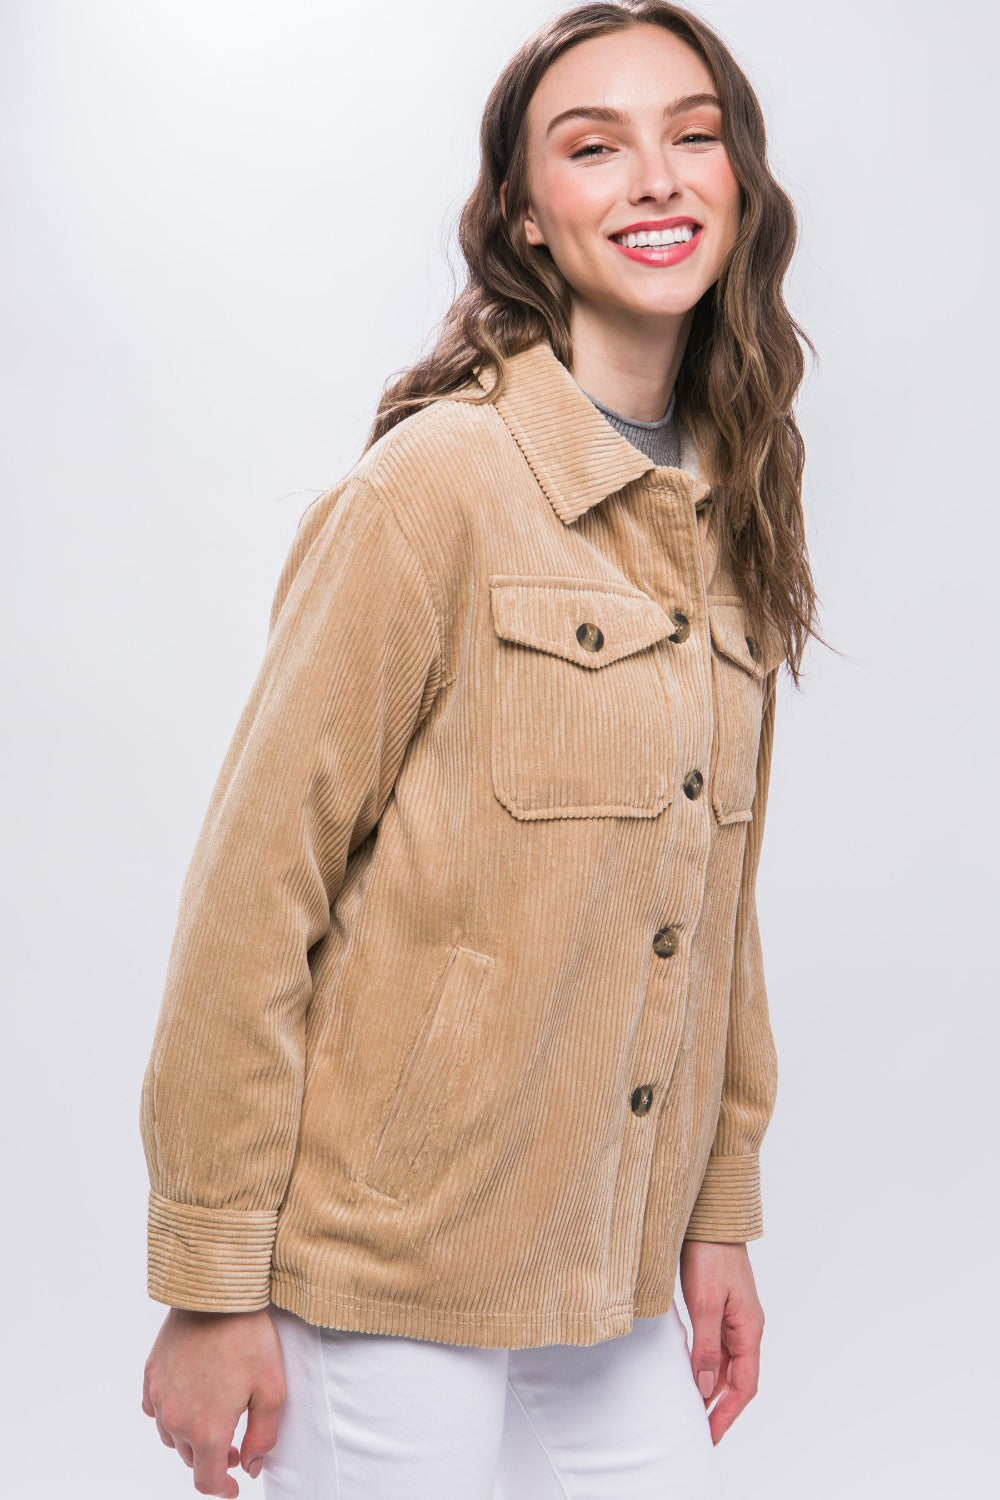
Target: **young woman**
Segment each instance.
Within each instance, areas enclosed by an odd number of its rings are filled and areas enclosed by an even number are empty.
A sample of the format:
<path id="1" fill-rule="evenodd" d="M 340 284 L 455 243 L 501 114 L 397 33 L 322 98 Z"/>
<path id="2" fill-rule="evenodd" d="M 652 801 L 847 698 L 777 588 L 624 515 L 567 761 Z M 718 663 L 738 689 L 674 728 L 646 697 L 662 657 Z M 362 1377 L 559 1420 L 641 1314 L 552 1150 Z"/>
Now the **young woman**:
<path id="1" fill-rule="evenodd" d="M 239 1462 L 272 1500 L 705 1498 L 720 1493 L 715 1444 L 756 1392 L 763 1320 L 746 1245 L 762 1233 L 758 1152 L 776 1099 L 776 1071 L 755 902 L 781 662 L 797 677 L 815 609 L 801 513 L 802 444 L 791 410 L 802 376 L 801 333 L 780 296 L 796 233 L 793 207 L 768 170 L 762 115 L 750 85 L 718 37 L 687 10 L 649 0 L 570 9 L 526 43 L 497 80 L 482 121 L 482 170 L 459 229 L 470 274 L 432 353 L 386 391 L 361 460 L 304 513 L 276 591 L 265 658 L 219 775 L 187 878 L 141 1107 L 149 1175 L 149 1294 L 171 1307 L 146 1364 L 143 1406 L 205 1494 L 236 1496 Z M 675 1300 L 678 1280 L 693 1324 L 691 1348 Z"/>

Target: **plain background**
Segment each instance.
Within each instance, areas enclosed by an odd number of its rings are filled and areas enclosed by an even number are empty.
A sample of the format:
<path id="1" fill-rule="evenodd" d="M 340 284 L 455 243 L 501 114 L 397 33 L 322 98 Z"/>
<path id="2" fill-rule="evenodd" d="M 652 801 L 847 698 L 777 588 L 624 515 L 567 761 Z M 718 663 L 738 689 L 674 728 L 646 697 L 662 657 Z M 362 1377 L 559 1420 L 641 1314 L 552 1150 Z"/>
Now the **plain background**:
<path id="1" fill-rule="evenodd" d="M 4 561 L 7 988 L 0 1082 L 4 1114 L 4 1487 L 11 1496 L 162 1500 L 194 1493 L 190 1474 L 140 1411 L 143 1362 L 166 1310 L 145 1296 L 145 1168 L 138 1135 L 139 1097 L 182 880 L 213 781 L 263 652 L 271 595 L 302 509 L 358 459 L 384 380 L 419 355 L 462 278 L 453 225 L 476 172 L 479 113 L 498 70 L 524 37 L 563 6 L 445 0 L 372 6 L 257 0 L 8 0 L 0 9 L 0 137 Z M 783 683 L 759 900 L 782 1082 L 763 1157 L 766 1234 L 750 1248 L 767 1320 L 760 1392 L 719 1448 L 732 1495 L 747 1500 L 995 1496 L 996 1308 L 997 639 L 995 165 L 991 94 L 996 12 L 985 4 L 845 0 L 824 9 L 778 0 L 701 5 L 755 82 L 768 119 L 774 168 L 797 204 L 802 232 L 787 299 L 821 353 L 802 390 L 808 531 L 826 635 L 844 656 L 810 645 L 802 693 Z"/>

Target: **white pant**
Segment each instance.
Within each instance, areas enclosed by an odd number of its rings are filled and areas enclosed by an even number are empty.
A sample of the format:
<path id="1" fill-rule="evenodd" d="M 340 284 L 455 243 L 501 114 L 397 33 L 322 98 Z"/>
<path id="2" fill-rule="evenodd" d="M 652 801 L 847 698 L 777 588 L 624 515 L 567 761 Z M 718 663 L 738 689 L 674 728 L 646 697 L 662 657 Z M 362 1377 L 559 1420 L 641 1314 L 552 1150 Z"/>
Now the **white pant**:
<path id="1" fill-rule="evenodd" d="M 272 1304 L 270 1310 L 282 1343 L 287 1389 L 276 1446 L 266 1458 L 262 1472 L 264 1500 L 655 1500 L 720 1500 L 724 1491 L 706 1408 L 694 1381 L 685 1326 L 674 1301 L 666 1314 L 637 1320 L 627 1334 L 589 1346 L 558 1344 L 514 1350 L 453 1345 L 441 1342 L 317 1327 Z"/>

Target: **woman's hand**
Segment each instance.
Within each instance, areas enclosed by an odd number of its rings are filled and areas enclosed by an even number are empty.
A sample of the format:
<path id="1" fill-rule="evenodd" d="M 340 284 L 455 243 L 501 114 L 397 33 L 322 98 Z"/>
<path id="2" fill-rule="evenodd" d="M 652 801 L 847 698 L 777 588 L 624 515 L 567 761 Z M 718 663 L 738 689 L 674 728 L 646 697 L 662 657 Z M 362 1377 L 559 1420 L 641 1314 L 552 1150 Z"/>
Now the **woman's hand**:
<path id="1" fill-rule="evenodd" d="M 194 1487 L 199 1493 L 233 1499 L 240 1494 L 237 1480 L 226 1471 L 240 1462 L 251 1478 L 258 1475 L 265 1455 L 276 1443 L 280 1413 L 286 1396 L 284 1364 L 277 1330 L 266 1309 L 248 1313 L 209 1313 L 170 1308 L 145 1364 L 142 1410 L 155 1419 L 163 1443 L 174 1448 L 193 1471 Z M 238 1422 L 246 1409 L 248 1417 L 241 1453 L 231 1442 Z"/>
<path id="2" fill-rule="evenodd" d="M 746 1244 L 694 1241 L 683 1241 L 679 1266 L 680 1282 L 693 1329 L 692 1371 L 707 1406 L 721 1389 L 720 1396 L 708 1419 L 713 1441 L 716 1445 L 757 1391 L 764 1317 L 757 1293 Z"/>

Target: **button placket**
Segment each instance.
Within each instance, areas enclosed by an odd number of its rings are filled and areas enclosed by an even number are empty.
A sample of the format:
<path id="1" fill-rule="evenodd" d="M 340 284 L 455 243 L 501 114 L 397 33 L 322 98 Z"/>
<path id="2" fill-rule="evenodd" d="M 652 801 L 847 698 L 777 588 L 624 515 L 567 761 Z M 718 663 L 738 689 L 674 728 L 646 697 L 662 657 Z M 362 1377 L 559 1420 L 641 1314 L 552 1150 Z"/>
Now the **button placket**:
<path id="1" fill-rule="evenodd" d="M 675 774 L 686 799 L 675 796 L 671 818 L 693 879 L 695 864 L 705 871 L 711 844 L 711 828 L 703 815 L 706 777 L 714 734 L 709 622 L 702 527 L 704 514 L 685 496 L 672 492 L 648 507 L 652 533 L 661 530 L 666 559 L 663 568 L 653 566 L 633 581 L 660 605 L 674 625 L 662 645 L 669 688 L 684 705 L 676 720 L 681 730 L 676 748 Z M 640 1019 L 630 1061 L 625 1135 L 619 1160 L 611 1228 L 611 1282 L 623 1298 L 633 1293 L 637 1281 L 651 1169 L 664 1110 L 670 1109 L 670 1085 L 688 1026 L 688 956 L 684 940 L 687 928 L 697 920 L 700 902 L 679 911 L 669 901 L 669 890 L 661 894 L 666 903 L 661 925 L 646 939 L 652 946 Z M 703 806 L 686 812 L 688 802 L 701 798 Z M 669 522 L 658 526 L 659 510 Z"/>

